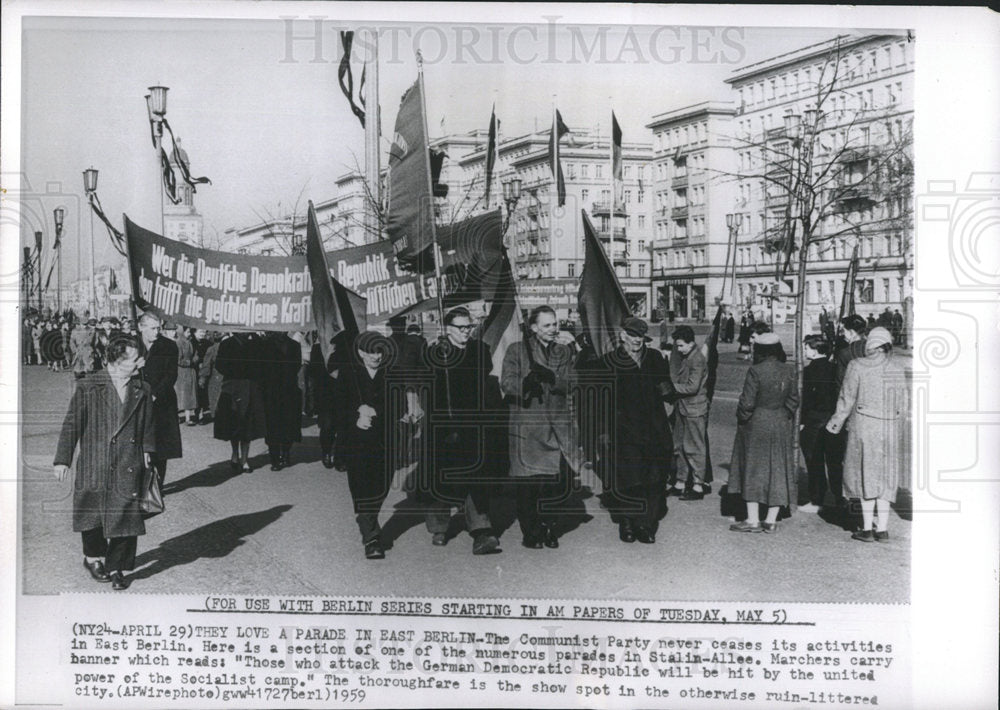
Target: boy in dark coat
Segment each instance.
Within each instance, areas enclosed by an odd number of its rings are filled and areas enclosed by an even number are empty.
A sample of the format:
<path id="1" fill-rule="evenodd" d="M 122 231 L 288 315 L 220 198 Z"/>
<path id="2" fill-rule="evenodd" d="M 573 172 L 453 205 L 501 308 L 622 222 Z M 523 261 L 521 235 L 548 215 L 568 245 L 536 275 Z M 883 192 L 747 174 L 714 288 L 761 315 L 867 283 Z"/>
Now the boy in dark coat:
<path id="1" fill-rule="evenodd" d="M 123 575 L 134 568 L 138 535 L 146 533 L 139 504 L 144 473 L 155 450 L 152 397 L 149 386 L 137 376 L 139 356 L 137 341 L 127 336 L 117 336 L 108 343 L 106 368 L 81 380 L 75 389 L 60 435 L 54 460 L 54 476 L 64 481 L 78 444 L 80 452 L 76 460 L 73 512 L 73 530 L 81 533 L 85 566 L 96 581 L 111 582 L 114 590 L 126 589 L 130 583 Z"/>

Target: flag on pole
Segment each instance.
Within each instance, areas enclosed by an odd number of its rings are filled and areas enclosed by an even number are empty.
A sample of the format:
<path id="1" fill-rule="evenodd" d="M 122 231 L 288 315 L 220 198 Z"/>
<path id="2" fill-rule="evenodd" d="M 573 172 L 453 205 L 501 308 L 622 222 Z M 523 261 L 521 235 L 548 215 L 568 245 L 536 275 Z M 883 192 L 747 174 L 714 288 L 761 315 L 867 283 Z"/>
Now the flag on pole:
<path id="1" fill-rule="evenodd" d="M 365 298 L 351 291 L 338 282 L 331 274 L 327 261 L 326 254 L 319 236 L 319 228 L 313 204 L 310 200 L 308 207 L 306 250 L 306 257 L 313 288 L 312 309 L 324 361 L 328 361 L 334 347 L 332 343 L 334 337 L 343 331 L 356 334 L 366 327 L 367 302 Z"/>
<path id="2" fill-rule="evenodd" d="M 584 230 L 585 248 L 585 261 L 578 293 L 578 309 L 583 330 L 587 332 L 598 355 L 602 356 L 615 348 L 615 330 L 630 313 L 622 288 L 585 210 L 581 210 Z"/>
<path id="3" fill-rule="evenodd" d="M 724 309 L 721 301 L 713 321 L 712 329 L 706 342 L 707 352 L 707 365 L 706 394 L 709 402 L 712 401 L 717 380 L 717 373 L 719 360 L 718 345 L 722 323 Z"/>
<path id="4" fill-rule="evenodd" d="M 161 146 L 160 153 L 162 177 L 165 193 L 169 200 L 174 204 L 179 204 L 181 199 L 177 194 L 177 188 L 176 179 L 167 153 Z"/>
<path id="5" fill-rule="evenodd" d="M 485 192 L 484 199 L 487 209 L 490 203 L 490 196 L 493 170 L 495 166 L 497 145 L 497 128 L 498 128 L 494 103 L 491 115 L 489 126 L 487 151 L 485 161 Z"/>
<path id="6" fill-rule="evenodd" d="M 440 182 L 444 159 L 448 157 L 444 151 L 435 150 L 431 148 L 429 151 L 429 156 L 431 175 L 432 193 L 434 197 L 447 197 L 449 186 Z"/>
<path id="7" fill-rule="evenodd" d="M 118 293 L 119 285 L 117 279 L 116 274 L 113 268 L 109 267 L 108 289 L 109 293 L 116 294 Z"/>
<path id="8" fill-rule="evenodd" d="M 550 166 L 555 184 L 557 196 L 557 206 L 564 206 L 566 193 L 564 178 L 559 157 L 559 142 L 564 135 L 570 132 L 563 120 L 560 113 L 557 109 L 554 113 L 553 124 L 550 136 L 548 148 Z"/>
<path id="9" fill-rule="evenodd" d="M 340 31 L 343 52 L 338 71 L 338 80 L 343 93 L 348 100 L 352 111 L 359 120 L 363 128 L 365 124 L 365 110 L 355 101 L 353 71 L 350 62 L 354 36 L 354 31 Z M 365 77 L 363 70 L 361 81 L 361 87 L 363 88 Z M 364 104 L 363 92 L 359 103 Z"/>
<path id="10" fill-rule="evenodd" d="M 500 268 L 499 277 L 491 304 L 489 313 L 482 326 L 479 339 L 490 348 L 493 366 L 492 374 L 500 377 L 504 356 L 508 347 L 523 337 L 520 308 L 517 300 L 515 281 L 509 258 L 503 253 Z"/>
<path id="11" fill-rule="evenodd" d="M 856 279 L 859 263 L 858 245 L 856 244 L 853 249 L 852 256 L 845 279 L 845 284 L 840 309 L 840 313 L 838 321 L 846 317 L 855 313 L 855 301 Z"/>
<path id="12" fill-rule="evenodd" d="M 389 151 L 388 174 L 388 212 L 386 220 L 386 231 L 398 258 L 411 259 L 432 244 L 434 237 L 434 206 L 430 183 L 429 148 L 424 126 L 422 91 L 419 79 L 403 95 L 396 119 L 393 141 Z"/>
<path id="13" fill-rule="evenodd" d="M 196 191 L 197 184 L 211 184 L 211 180 L 207 177 L 192 177 L 185 152 L 180 149 L 180 139 L 176 138 L 165 116 L 161 120 L 164 127 L 170 136 L 172 149 L 170 153 L 180 169 L 182 179 Z"/>
<path id="14" fill-rule="evenodd" d="M 614 190 L 612 197 L 616 202 L 617 198 L 617 191 L 622 183 L 623 177 L 622 142 L 622 133 L 613 110 L 612 113 L 612 175 Z"/>

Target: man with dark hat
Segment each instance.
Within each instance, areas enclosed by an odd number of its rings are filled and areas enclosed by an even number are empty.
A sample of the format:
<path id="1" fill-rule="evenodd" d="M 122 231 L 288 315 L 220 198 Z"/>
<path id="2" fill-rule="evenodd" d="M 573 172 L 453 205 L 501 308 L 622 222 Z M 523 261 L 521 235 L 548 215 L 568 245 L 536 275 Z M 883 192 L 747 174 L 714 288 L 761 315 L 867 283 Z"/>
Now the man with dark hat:
<path id="1" fill-rule="evenodd" d="M 603 368 L 613 376 L 615 385 L 614 424 L 609 441 L 608 464 L 604 465 L 606 487 L 610 492 L 612 518 L 619 523 L 619 538 L 624 542 L 654 543 L 659 522 L 667 513 L 665 484 L 674 469 L 672 434 L 663 402 L 677 399 L 667 363 L 660 351 L 648 347 L 648 324 L 638 317 L 628 317 L 623 322 L 619 333 L 620 345 L 602 358 Z"/>

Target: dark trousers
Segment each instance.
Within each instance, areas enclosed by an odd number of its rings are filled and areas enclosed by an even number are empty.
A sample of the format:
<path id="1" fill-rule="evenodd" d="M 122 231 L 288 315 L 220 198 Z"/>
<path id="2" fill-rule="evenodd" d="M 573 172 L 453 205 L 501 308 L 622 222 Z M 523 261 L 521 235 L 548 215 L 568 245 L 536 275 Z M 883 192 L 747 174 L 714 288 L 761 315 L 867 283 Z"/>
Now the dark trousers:
<path id="1" fill-rule="evenodd" d="M 92 558 L 104 558 L 105 567 L 108 572 L 121 571 L 130 571 L 134 569 L 137 549 L 137 537 L 133 536 L 105 538 L 103 528 L 99 527 L 81 533 L 84 556 Z"/>
<path id="2" fill-rule="evenodd" d="M 555 528 L 558 513 L 552 509 L 557 501 L 566 493 L 565 480 L 565 464 L 561 461 L 560 476 L 534 476 L 514 479 L 516 490 L 516 509 L 517 517 L 522 534 L 526 538 L 539 537 L 545 528 Z"/>
<path id="3" fill-rule="evenodd" d="M 285 443 L 281 444 L 268 444 L 270 462 L 275 465 L 281 457 L 286 461 L 288 461 L 290 457 L 291 443 Z"/>
<path id="4" fill-rule="evenodd" d="M 377 538 L 381 531 L 378 521 L 378 516 L 382 505 L 388 494 L 391 480 L 391 473 L 386 465 L 385 457 L 375 450 L 363 452 L 352 452 L 347 458 L 347 470 L 348 482 L 356 519 L 363 542 L 367 543 Z"/>
<path id="5" fill-rule="evenodd" d="M 623 487 L 613 491 L 609 497 L 608 506 L 611 512 L 612 520 L 620 524 L 627 522 L 636 528 L 643 527 L 655 533 L 658 527 L 659 521 L 665 516 L 666 510 L 665 489 L 662 483 Z"/>
<path id="6" fill-rule="evenodd" d="M 842 497 L 843 452 L 840 452 L 840 460 L 836 461 L 834 455 L 837 444 L 831 440 L 839 435 L 830 434 L 825 428 L 824 424 L 805 423 L 800 433 L 800 443 L 805 461 L 808 478 L 809 498 L 812 504 L 822 506 L 827 486 L 838 503 Z"/>

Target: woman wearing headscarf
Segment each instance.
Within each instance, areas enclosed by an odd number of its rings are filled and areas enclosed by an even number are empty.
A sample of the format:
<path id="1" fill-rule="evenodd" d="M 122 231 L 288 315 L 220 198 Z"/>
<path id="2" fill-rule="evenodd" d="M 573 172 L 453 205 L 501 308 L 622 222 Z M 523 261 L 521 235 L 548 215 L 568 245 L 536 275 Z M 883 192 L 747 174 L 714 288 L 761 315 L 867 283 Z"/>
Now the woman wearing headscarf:
<path id="1" fill-rule="evenodd" d="M 737 406 L 738 432 L 734 445 L 730 471 L 729 491 L 741 495 L 747 505 L 747 519 L 730 526 L 730 530 L 737 532 L 776 532 L 779 507 L 791 505 L 794 499 L 796 467 L 793 452 L 793 417 L 799 402 L 797 379 L 794 366 L 785 362 L 785 353 L 776 334 L 764 333 L 756 336 L 753 348 L 754 363 L 747 372 L 742 393 Z M 765 522 L 760 523 L 758 503 L 767 507 Z"/>
<path id="2" fill-rule="evenodd" d="M 221 341 L 214 366 L 223 376 L 214 422 L 214 439 L 230 441 L 232 448 L 231 465 L 234 471 L 248 473 L 253 470 L 248 461 L 250 441 L 264 437 L 266 429 L 266 416 L 259 383 L 261 365 L 260 338 L 252 333 L 234 333 Z"/>
<path id="3" fill-rule="evenodd" d="M 887 525 L 890 505 L 896 501 L 896 493 L 905 470 L 906 462 L 904 456 L 905 412 L 907 387 L 903 370 L 892 358 L 892 336 L 886 328 L 876 327 L 871 330 L 865 343 L 865 357 L 853 359 L 849 362 L 834 414 L 827 425 L 827 431 L 835 435 L 846 425 L 848 434 L 843 483 L 846 497 L 861 499 L 862 528 L 852 533 L 852 538 L 863 542 L 888 541 Z"/>

